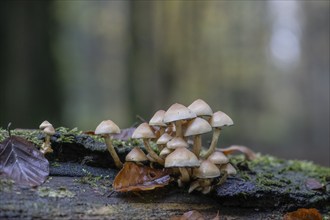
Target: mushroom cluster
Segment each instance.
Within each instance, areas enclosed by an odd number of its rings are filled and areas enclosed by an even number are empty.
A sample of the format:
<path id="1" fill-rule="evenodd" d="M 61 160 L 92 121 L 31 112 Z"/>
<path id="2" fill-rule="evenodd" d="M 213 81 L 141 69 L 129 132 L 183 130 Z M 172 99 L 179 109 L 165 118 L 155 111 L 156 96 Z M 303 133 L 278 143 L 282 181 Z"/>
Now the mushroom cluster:
<path id="1" fill-rule="evenodd" d="M 157 111 L 148 123 L 144 122 L 138 126 L 132 135 L 132 138 L 142 139 L 147 155 L 141 150 L 135 148 L 126 156 L 126 161 L 131 161 L 139 163 L 148 161 L 152 163 L 156 163 L 160 166 L 170 169 L 173 177 L 177 178 L 177 182 L 180 187 L 185 185 L 190 184 L 189 192 L 195 190 L 200 191 L 205 194 L 211 192 L 212 186 L 222 184 L 226 179 L 228 175 L 232 175 L 236 173 L 235 169 L 229 162 L 228 158 L 221 151 L 215 151 L 221 131 L 223 127 L 233 125 L 232 119 L 222 111 L 213 112 L 211 108 L 205 101 L 198 99 L 187 107 L 178 103 L 173 104 L 167 111 L 161 110 Z M 202 135 L 213 130 L 213 134 L 211 143 L 208 149 L 202 153 Z M 151 142 L 157 143 L 157 147 L 152 147 Z M 193 140 L 188 143 L 188 138 Z"/>

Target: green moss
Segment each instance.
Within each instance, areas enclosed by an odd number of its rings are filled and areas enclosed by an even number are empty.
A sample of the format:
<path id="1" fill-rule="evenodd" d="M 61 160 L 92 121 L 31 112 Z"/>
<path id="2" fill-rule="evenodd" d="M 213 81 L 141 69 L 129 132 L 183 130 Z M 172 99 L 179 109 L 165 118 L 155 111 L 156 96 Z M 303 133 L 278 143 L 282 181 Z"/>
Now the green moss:
<path id="1" fill-rule="evenodd" d="M 41 146 L 43 142 L 44 141 L 38 138 L 38 137 L 41 133 L 41 131 L 40 130 L 30 129 L 13 129 L 15 130 L 11 130 L 11 135 L 14 135 L 22 137 L 31 142 L 37 146 Z M 10 136 L 7 131 L 7 130 L 0 128 L 0 142 L 1 142 Z"/>
<path id="2" fill-rule="evenodd" d="M 279 159 L 275 157 L 267 155 L 259 155 L 255 160 L 251 161 L 244 161 L 244 155 L 231 156 L 229 161 L 240 168 L 244 165 L 242 170 L 238 169 L 238 174 L 237 176 L 245 180 L 248 180 L 253 182 L 255 181 L 258 187 L 269 190 L 275 187 L 282 189 L 286 192 L 298 191 L 305 190 L 304 183 L 307 178 L 314 178 L 325 184 L 330 177 L 330 168 L 324 167 L 319 166 L 313 163 L 308 161 L 288 160 Z M 303 193 L 307 193 L 311 191 L 307 191 Z"/>
<path id="3" fill-rule="evenodd" d="M 86 175 L 78 179 L 75 179 L 74 182 L 81 184 L 87 184 L 94 188 L 100 188 L 104 190 L 108 190 L 112 183 L 109 179 L 110 179 L 109 176 L 105 176 L 101 175 L 100 176 L 96 176 L 89 172 L 85 170 L 82 171 L 84 171 Z"/>
<path id="4" fill-rule="evenodd" d="M 52 189 L 49 187 L 39 187 L 37 192 L 40 197 L 49 197 L 62 198 L 67 197 L 71 198 L 75 196 L 75 193 L 74 193 L 70 191 L 64 187 L 60 187 L 57 189 Z"/>

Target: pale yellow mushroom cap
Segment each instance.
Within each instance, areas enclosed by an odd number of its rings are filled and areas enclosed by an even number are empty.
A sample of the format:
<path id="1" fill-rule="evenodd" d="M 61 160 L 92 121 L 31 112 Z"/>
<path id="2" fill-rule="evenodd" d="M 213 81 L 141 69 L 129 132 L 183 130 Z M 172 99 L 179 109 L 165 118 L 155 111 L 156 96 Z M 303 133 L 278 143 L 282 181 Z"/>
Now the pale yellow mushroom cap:
<path id="1" fill-rule="evenodd" d="M 147 161 L 148 159 L 143 151 L 138 147 L 134 147 L 126 156 L 125 160 L 127 161 L 136 162 L 140 162 Z"/>
<path id="2" fill-rule="evenodd" d="M 156 143 L 156 144 L 160 145 L 165 144 L 173 138 L 172 136 L 167 133 L 164 133 L 163 135 L 159 137 Z"/>
<path id="3" fill-rule="evenodd" d="M 163 110 L 158 110 L 150 120 L 149 123 L 149 125 L 155 126 L 159 126 L 164 127 L 167 125 L 163 122 L 164 114 L 165 116 L 165 111 Z"/>
<path id="4" fill-rule="evenodd" d="M 205 101 L 201 99 L 197 99 L 190 105 L 187 107 L 191 110 L 198 116 L 212 116 L 213 114 L 213 112 L 211 108 Z"/>
<path id="5" fill-rule="evenodd" d="M 116 134 L 120 133 L 120 129 L 113 121 L 109 120 L 104 120 L 97 126 L 94 133 L 98 135 L 107 134 Z"/>
<path id="6" fill-rule="evenodd" d="M 217 165 L 226 164 L 230 161 L 229 160 L 227 156 L 224 153 L 217 151 L 213 152 L 208 158 L 208 160 L 209 160 L 213 163 Z"/>
<path id="7" fill-rule="evenodd" d="M 195 168 L 194 171 L 194 176 L 198 177 L 199 178 L 214 178 L 220 176 L 220 171 L 218 167 L 215 164 L 208 160 L 204 160 L 201 164 L 199 168 Z"/>
<path id="8" fill-rule="evenodd" d="M 167 142 L 166 147 L 170 149 L 174 149 L 182 147 L 187 148 L 190 146 L 188 144 L 183 138 L 179 137 L 174 137 L 174 138 Z"/>
<path id="9" fill-rule="evenodd" d="M 205 133 L 212 131 L 212 127 L 211 126 L 205 119 L 198 117 L 189 122 L 187 126 L 186 130 L 184 134 L 184 136 L 188 136 L 197 135 Z"/>
<path id="10" fill-rule="evenodd" d="M 165 157 L 172 152 L 174 151 L 166 147 L 162 149 L 159 155 L 163 158 Z"/>
<path id="11" fill-rule="evenodd" d="M 187 149 L 183 147 L 181 147 L 176 149 L 165 158 L 165 167 L 197 167 L 201 164 L 200 163 L 198 159 L 195 154 L 194 154 Z"/>
<path id="12" fill-rule="evenodd" d="M 149 123 L 143 122 L 145 123 L 140 124 L 135 130 L 132 135 L 132 138 L 156 138 L 156 135 L 154 133 L 152 129 L 148 124 Z"/>
<path id="13" fill-rule="evenodd" d="M 180 120 L 191 119 L 197 117 L 196 114 L 182 104 L 174 103 L 165 113 L 163 121 L 164 123 L 168 123 Z"/>
<path id="14" fill-rule="evenodd" d="M 46 120 L 42 122 L 39 126 L 40 129 L 42 130 L 49 126 L 52 126 L 52 124 L 50 123 Z"/>
<path id="15" fill-rule="evenodd" d="M 227 175 L 235 175 L 237 172 L 235 168 L 229 163 L 226 164 L 222 165 L 221 165 L 220 169 L 221 171 L 225 171 L 229 174 Z"/>
<path id="16" fill-rule="evenodd" d="M 51 125 L 52 126 L 47 126 L 47 127 L 43 129 L 45 130 L 43 130 L 45 134 L 50 135 L 50 136 L 55 134 L 55 130 L 53 126 Z"/>
<path id="17" fill-rule="evenodd" d="M 212 127 L 217 127 L 230 126 L 234 124 L 233 121 L 228 115 L 221 111 L 218 111 L 214 113 L 210 120 L 210 123 Z"/>

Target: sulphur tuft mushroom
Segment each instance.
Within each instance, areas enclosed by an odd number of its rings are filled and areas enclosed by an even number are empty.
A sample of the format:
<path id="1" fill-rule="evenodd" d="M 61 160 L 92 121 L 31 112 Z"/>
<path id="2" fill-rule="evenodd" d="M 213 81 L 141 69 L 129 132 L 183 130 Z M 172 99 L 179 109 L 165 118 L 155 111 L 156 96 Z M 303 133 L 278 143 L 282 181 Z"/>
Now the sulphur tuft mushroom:
<path id="1" fill-rule="evenodd" d="M 97 135 L 101 135 L 104 138 L 107 148 L 113 159 L 116 167 L 120 169 L 123 165 L 118 156 L 112 144 L 111 136 L 109 135 L 113 134 L 117 134 L 120 133 L 120 129 L 113 121 L 109 120 L 104 120 L 97 126 L 94 133 Z"/>
<path id="2" fill-rule="evenodd" d="M 219 169 L 215 164 L 208 160 L 204 160 L 201 164 L 199 168 L 195 168 L 193 171 L 193 175 L 198 178 L 198 179 L 191 183 L 190 187 L 188 191 L 189 193 L 196 189 L 200 191 L 204 194 L 206 194 L 210 192 L 212 188 L 211 184 L 213 179 L 220 176 L 220 174 L 221 174 Z"/>
<path id="3" fill-rule="evenodd" d="M 175 123 L 176 135 L 178 137 L 183 137 L 182 124 L 184 120 L 192 119 L 197 117 L 196 114 L 189 109 L 183 105 L 178 103 L 175 103 L 166 111 L 163 120 L 163 122 L 167 124 L 171 123 Z"/>
<path id="4" fill-rule="evenodd" d="M 216 151 L 212 153 L 207 159 L 213 163 L 218 166 L 219 169 L 220 167 L 220 166 L 228 163 L 229 161 L 228 157 L 223 153 L 219 151 Z"/>
<path id="5" fill-rule="evenodd" d="M 194 154 L 184 147 L 181 147 L 177 148 L 165 158 L 165 167 L 168 168 L 179 168 L 179 170 L 181 174 L 181 176 L 179 180 L 179 186 L 181 185 L 181 181 L 182 183 L 189 182 L 190 180 L 190 176 L 188 170 L 185 168 L 199 167 L 200 163 L 198 159 L 195 154 Z"/>
<path id="6" fill-rule="evenodd" d="M 201 99 L 196 99 L 192 104 L 188 106 L 188 110 L 189 109 L 194 112 L 197 116 L 204 117 L 211 117 L 213 114 L 213 112 L 211 108 L 205 101 Z"/>
<path id="7" fill-rule="evenodd" d="M 135 147 L 126 155 L 125 160 L 125 161 L 130 162 L 142 163 L 148 161 L 148 159 L 144 152 L 138 147 Z"/>
<path id="8" fill-rule="evenodd" d="M 202 140 L 201 135 L 208 132 L 212 131 L 212 128 L 210 124 L 205 120 L 199 117 L 197 117 L 189 122 L 185 131 L 184 136 L 194 136 L 193 153 L 198 157 L 199 157 L 202 145 Z"/>
<path id="9" fill-rule="evenodd" d="M 220 166 L 220 170 L 223 175 L 220 179 L 216 185 L 220 185 L 224 183 L 229 175 L 235 175 L 237 172 L 235 168 L 229 163 L 225 164 L 224 164 Z"/>
<path id="10" fill-rule="evenodd" d="M 52 147 L 51 149 L 51 144 L 50 140 L 51 136 L 55 134 L 55 130 L 52 124 L 47 121 L 45 121 L 41 123 L 39 127 L 43 132 L 45 135 L 45 142 L 42 144 L 41 149 L 40 151 L 44 154 L 48 153 L 52 153 L 53 151 Z"/>
<path id="11" fill-rule="evenodd" d="M 145 123 L 140 124 L 135 130 L 132 135 L 132 138 L 137 139 L 142 139 L 144 144 L 147 151 L 153 159 L 155 159 L 157 162 L 158 163 L 162 165 L 164 164 L 164 159 L 157 155 L 155 151 L 151 148 L 149 141 L 151 139 L 157 138 L 156 137 L 156 136 L 151 128 L 148 123 L 144 122 Z"/>
<path id="12" fill-rule="evenodd" d="M 159 132 L 159 136 L 155 135 L 158 137 L 164 134 L 165 130 L 167 126 L 163 121 L 164 115 L 165 115 L 165 111 L 163 110 L 158 110 L 153 116 L 150 120 L 149 123 L 149 125 L 156 127 L 160 128 L 159 129 L 158 134 Z"/>
<path id="13" fill-rule="evenodd" d="M 214 130 L 213 131 L 212 141 L 209 148 L 205 154 L 204 153 L 203 158 L 207 158 L 208 157 L 215 151 L 218 141 L 221 131 L 222 127 L 226 126 L 230 126 L 234 124 L 233 121 L 228 115 L 221 111 L 218 111 L 214 113 L 210 120 L 210 123 Z"/>

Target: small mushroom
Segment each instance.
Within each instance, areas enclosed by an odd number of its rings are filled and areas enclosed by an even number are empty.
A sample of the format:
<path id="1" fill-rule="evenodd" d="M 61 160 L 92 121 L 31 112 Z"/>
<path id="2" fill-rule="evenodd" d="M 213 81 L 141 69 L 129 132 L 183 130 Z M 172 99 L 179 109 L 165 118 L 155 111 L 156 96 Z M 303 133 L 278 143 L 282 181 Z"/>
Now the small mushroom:
<path id="1" fill-rule="evenodd" d="M 159 137 L 156 143 L 157 144 L 159 149 L 161 150 L 165 147 L 166 147 L 167 142 L 169 142 L 173 137 L 167 133 L 165 133 Z"/>
<path id="2" fill-rule="evenodd" d="M 202 140 L 201 135 L 208 132 L 212 131 L 212 128 L 209 123 L 205 120 L 199 117 L 197 117 L 189 122 L 185 131 L 184 136 L 194 136 L 194 141 L 193 150 L 192 150 L 194 154 L 198 157 L 199 157 L 202 145 Z"/>
<path id="3" fill-rule="evenodd" d="M 221 165 L 226 164 L 230 161 L 229 160 L 227 156 L 223 153 L 219 151 L 216 151 L 212 153 L 207 159 L 213 163 L 218 166 L 219 169 Z"/>
<path id="4" fill-rule="evenodd" d="M 166 143 L 166 147 L 173 150 L 180 147 L 188 148 L 189 146 L 187 142 L 181 137 L 175 137 Z"/>
<path id="5" fill-rule="evenodd" d="M 204 160 L 201 164 L 199 168 L 195 168 L 193 171 L 193 175 L 198 178 L 198 179 L 191 183 L 191 185 L 188 191 L 189 193 L 198 188 L 204 194 L 206 194 L 210 192 L 212 188 L 212 186 L 211 186 L 213 178 L 219 177 L 221 173 L 217 166 L 210 161 L 208 160 Z"/>
<path id="6" fill-rule="evenodd" d="M 235 175 L 237 172 L 235 168 L 229 163 L 225 164 L 224 164 L 220 166 L 220 170 L 223 175 L 220 179 L 216 185 L 220 185 L 224 183 L 229 175 Z"/>
<path id="7" fill-rule="evenodd" d="M 198 159 L 194 154 L 184 147 L 181 147 L 177 148 L 165 158 L 165 167 L 168 168 L 179 168 L 179 170 L 181 174 L 181 176 L 179 180 L 182 182 L 189 182 L 190 178 L 189 171 L 185 168 L 199 167 L 200 163 Z M 180 181 L 179 184 L 180 186 Z"/>
<path id="8" fill-rule="evenodd" d="M 164 158 L 168 157 L 166 156 L 172 152 L 174 151 L 166 147 L 164 148 L 163 148 L 159 155 L 160 157 Z"/>
<path id="9" fill-rule="evenodd" d="M 197 116 L 204 117 L 211 117 L 213 114 L 213 112 L 211 108 L 205 101 L 201 99 L 196 99 L 192 104 L 188 106 L 188 110 L 189 109 L 194 112 Z"/>
<path id="10" fill-rule="evenodd" d="M 109 120 L 104 120 L 106 121 L 102 121 L 96 128 L 94 133 L 97 135 L 101 135 L 104 138 L 107 148 L 113 159 L 116 167 L 120 169 L 123 165 L 118 156 L 112 144 L 112 143 L 110 135 L 112 134 L 116 134 L 120 133 L 120 129 L 113 121 Z"/>
<path id="11" fill-rule="evenodd" d="M 206 153 L 203 156 L 203 158 L 207 158 L 215 151 L 221 131 L 222 127 L 226 126 L 230 126 L 233 125 L 233 121 L 232 120 L 228 115 L 223 112 L 219 111 L 218 111 L 216 112 L 215 112 L 210 120 L 210 123 L 214 130 L 213 131 L 212 141 L 210 146 Z"/>
<path id="12" fill-rule="evenodd" d="M 39 126 L 40 129 L 43 130 L 47 127 L 52 126 L 52 124 L 50 123 L 46 120 L 42 122 Z"/>
<path id="13" fill-rule="evenodd" d="M 132 138 L 138 139 L 142 139 L 144 144 L 147 151 L 153 159 L 154 158 L 159 164 L 163 165 L 164 163 L 164 159 L 157 155 L 150 146 L 149 139 L 157 138 L 156 137 L 153 131 L 149 125 L 145 122 L 141 124 L 135 129 L 135 130 L 132 135 Z"/>
<path id="14" fill-rule="evenodd" d="M 159 127 L 159 135 L 158 137 L 164 134 L 165 130 L 167 126 L 163 121 L 164 115 L 165 115 L 165 111 L 163 110 L 158 110 L 150 120 L 148 125 L 155 126 Z"/>
<path id="15" fill-rule="evenodd" d="M 178 103 L 175 103 L 166 111 L 164 117 L 163 122 L 167 124 L 170 123 L 175 123 L 176 135 L 178 137 L 183 137 L 182 125 L 183 121 L 197 117 L 196 114 L 189 109 L 183 105 Z"/>
<path id="16" fill-rule="evenodd" d="M 148 161 L 148 159 L 144 152 L 138 147 L 134 147 L 127 155 L 126 154 L 125 161 L 130 162 L 142 163 L 143 162 Z"/>
<path id="17" fill-rule="evenodd" d="M 46 136 L 45 137 L 45 142 L 42 144 L 41 149 L 40 151 L 44 154 L 48 153 L 52 153 L 53 151 L 52 147 L 51 149 L 51 144 L 50 140 L 51 136 L 55 134 L 55 130 L 53 126 L 48 121 L 44 121 L 44 122 L 40 124 L 39 128 L 42 129 Z"/>

